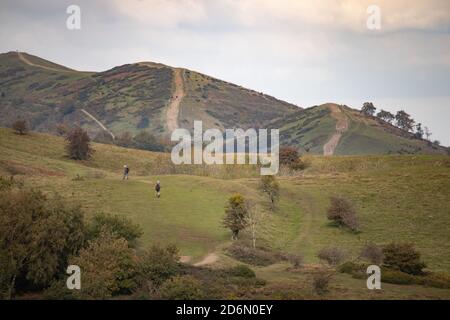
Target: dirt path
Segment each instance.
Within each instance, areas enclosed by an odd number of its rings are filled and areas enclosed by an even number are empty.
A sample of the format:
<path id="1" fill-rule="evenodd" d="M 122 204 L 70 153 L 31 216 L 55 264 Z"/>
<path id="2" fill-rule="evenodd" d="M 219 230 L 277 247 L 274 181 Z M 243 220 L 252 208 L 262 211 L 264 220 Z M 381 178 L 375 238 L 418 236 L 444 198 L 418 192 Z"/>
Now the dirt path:
<path id="1" fill-rule="evenodd" d="M 37 67 L 52 71 L 63 72 L 73 72 L 73 71 L 61 69 L 55 68 L 50 67 L 36 64 L 33 63 L 24 56 L 21 52 L 17 52 L 19 59 L 23 62 L 31 66 Z"/>
<path id="2" fill-rule="evenodd" d="M 218 261 L 219 258 L 217 254 L 213 253 L 210 253 L 200 261 L 194 264 L 194 266 L 203 266 L 212 264 Z"/>
<path id="3" fill-rule="evenodd" d="M 183 98 L 185 94 L 184 87 L 183 72 L 185 72 L 181 69 L 176 68 L 174 71 L 174 81 L 175 89 L 172 94 L 172 98 L 168 106 L 166 114 L 166 119 L 167 127 L 170 133 L 178 127 L 178 121 L 179 109 L 180 103 Z"/>
<path id="4" fill-rule="evenodd" d="M 338 144 L 342 136 L 342 134 L 348 130 L 349 122 L 347 116 L 342 112 L 341 108 L 335 105 L 331 105 L 330 108 L 331 112 L 331 116 L 336 119 L 336 131 L 327 143 L 323 147 L 323 151 L 325 156 L 333 155 Z"/>
<path id="5" fill-rule="evenodd" d="M 108 129 L 97 119 L 91 114 L 84 109 L 81 109 L 82 112 L 97 123 L 102 129 L 110 135 L 111 135 L 112 139 L 115 140 L 115 137 L 113 133 Z"/>

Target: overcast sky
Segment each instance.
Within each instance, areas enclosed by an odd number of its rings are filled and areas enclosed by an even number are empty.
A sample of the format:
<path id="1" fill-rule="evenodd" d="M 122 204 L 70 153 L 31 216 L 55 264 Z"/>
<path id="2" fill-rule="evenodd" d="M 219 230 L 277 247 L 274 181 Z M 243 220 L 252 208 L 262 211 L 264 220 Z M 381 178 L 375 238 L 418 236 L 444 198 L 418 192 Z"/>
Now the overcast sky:
<path id="1" fill-rule="evenodd" d="M 79 70 L 102 71 L 118 65 L 140 61 L 153 61 L 194 70 L 266 93 L 303 107 L 334 101 L 359 109 L 364 101 L 372 101 L 376 107 L 392 111 L 404 109 L 418 121 L 430 127 L 434 138 L 450 146 L 450 0 L 337 0 L 333 1 L 269 0 L 69 0 L 0 0 L 0 52 L 15 50 L 24 51 Z M 70 30 L 65 26 L 68 15 L 65 11 L 69 5 L 78 5 L 81 10 L 81 30 Z M 378 6 L 381 13 L 381 30 L 369 30 L 366 23 L 371 14 L 366 11 L 370 5 Z"/>

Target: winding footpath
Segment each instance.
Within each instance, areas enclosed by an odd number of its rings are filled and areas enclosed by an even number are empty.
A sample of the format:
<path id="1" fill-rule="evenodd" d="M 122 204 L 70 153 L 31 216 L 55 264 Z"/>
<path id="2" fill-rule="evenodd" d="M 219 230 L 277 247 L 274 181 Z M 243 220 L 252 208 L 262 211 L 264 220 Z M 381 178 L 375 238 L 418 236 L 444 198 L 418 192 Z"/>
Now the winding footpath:
<path id="1" fill-rule="evenodd" d="M 333 155 L 338 144 L 343 134 L 347 131 L 349 126 L 349 122 L 348 117 L 344 114 L 339 106 L 335 105 L 330 105 L 329 107 L 331 111 L 331 116 L 336 119 L 336 131 L 328 141 L 328 142 L 324 144 L 323 148 L 323 152 L 324 156 L 328 156 Z"/>
<path id="2" fill-rule="evenodd" d="M 184 73 L 183 69 L 176 68 L 174 71 L 174 84 L 175 88 L 170 102 L 167 108 L 166 117 L 166 122 L 169 133 L 178 128 L 178 118 L 180 105 L 181 101 L 185 95 L 184 86 L 183 73 Z"/>

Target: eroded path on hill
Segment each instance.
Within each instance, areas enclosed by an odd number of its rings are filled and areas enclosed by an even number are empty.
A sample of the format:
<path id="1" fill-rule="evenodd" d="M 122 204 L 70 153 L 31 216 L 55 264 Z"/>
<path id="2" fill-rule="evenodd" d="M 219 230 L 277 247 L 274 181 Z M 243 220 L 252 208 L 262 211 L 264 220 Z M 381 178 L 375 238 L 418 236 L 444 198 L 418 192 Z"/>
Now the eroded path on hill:
<path id="1" fill-rule="evenodd" d="M 341 138 L 343 133 L 347 131 L 349 126 L 349 121 L 346 115 L 342 111 L 340 107 L 336 105 L 329 106 L 331 112 L 331 116 L 336 119 L 336 131 L 333 135 L 323 147 L 323 152 L 324 156 L 333 155 L 338 144 Z"/>
<path id="2" fill-rule="evenodd" d="M 75 71 L 61 69 L 49 67 L 47 66 L 36 64 L 27 59 L 21 52 L 17 52 L 19 59 L 26 64 L 32 66 L 41 68 L 52 71 L 63 72 L 73 72 Z"/>
<path id="3" fill-rule="evenodd" d="M 170 133 L 178 127 L 178 121 L 179 109 L 181 101 L 185 95 L 183 75 L 184 72 L 183 69 L 176 68 L 174 71 L 174 86 L 175 88 L 172 94 L 172 97 L 167 108 L 166 119 L 167 127 Z"/>
<path id="4" fill-rule="evenodd" d="M 115 139 L 115 137 L 113 133 L 101 122 L 91 114 L 84 109 L 81 109 L 81 111 L 95 122 L 100 126 L 100 128 L 106 132 L 111 136 L 114 141 Z"/>

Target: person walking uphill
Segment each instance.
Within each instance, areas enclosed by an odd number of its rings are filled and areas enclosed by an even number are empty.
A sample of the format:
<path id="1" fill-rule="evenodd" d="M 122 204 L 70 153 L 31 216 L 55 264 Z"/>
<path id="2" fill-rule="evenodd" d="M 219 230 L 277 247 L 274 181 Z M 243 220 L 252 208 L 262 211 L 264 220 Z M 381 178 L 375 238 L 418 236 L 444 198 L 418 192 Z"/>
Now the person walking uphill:
<path id="1" fill-rule="evenodd" d="M 123 180 L 128 180 L 129 173 L 129 169 L 127 165 L 124 165 L 124 167 Z"/>
<path id="2" fill-rule="evenodd" d="M 161 187 L 160 182 L 158 179 L 155 186 L 156 197 L 159 198 L 161 194 L 160 189 L 161 191 Z"/>

